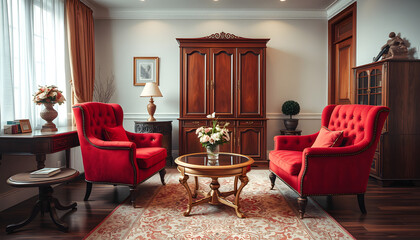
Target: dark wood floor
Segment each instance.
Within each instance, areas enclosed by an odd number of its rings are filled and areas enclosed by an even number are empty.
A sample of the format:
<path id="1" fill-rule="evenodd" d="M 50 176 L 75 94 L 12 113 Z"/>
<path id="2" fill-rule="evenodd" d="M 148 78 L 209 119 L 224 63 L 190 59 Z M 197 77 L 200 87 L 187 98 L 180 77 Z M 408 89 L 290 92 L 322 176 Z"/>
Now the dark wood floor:
<path id="1" fill-rule="evenodd" d="M 362 215 L 358 207 L 356 196 L 335 196 L 330 199 L 326 197 L 319 197 L 313 198 L 332 216 L 357 239 L 420 239 L 420 187 L 399 186 L 395 187 L 381 187 L 371 179 L 366 196 L 367 215 Z M 7 224 L 19 222 L 27 217 L 37 199 L 34 197 L 0 213 L 0 239 L 81 239 L 103 220 L 112 210 L 129 195 L 129 187 L 95 184 L 89 202 L 82 201 L 85 189 L 85 182 L 80 179 L 71 183 L 59 186 L 54 189 L 54 194 L 63 204 L 67 204 L 71 201 L 77 201 L 78 205 L 77 210 L 68 212 L 58 211 L 59 215 L 63 221 L 69 223 L 70 230 L 67 234 L 57 230 L 47 214 L 42 218 L 38 215 L 30 224 L 11 234 L 4 232 Z"/>

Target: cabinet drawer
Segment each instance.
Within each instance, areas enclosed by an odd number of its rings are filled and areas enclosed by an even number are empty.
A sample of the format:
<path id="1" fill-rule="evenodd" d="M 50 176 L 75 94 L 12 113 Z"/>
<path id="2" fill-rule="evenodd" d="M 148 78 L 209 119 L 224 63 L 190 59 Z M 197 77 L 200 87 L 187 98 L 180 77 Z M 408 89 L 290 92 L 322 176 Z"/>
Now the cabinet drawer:
<path id="1" fill-rule="evenodd" d="M 198 127 L 205 126 L 207 125 L 207 121 L 203 120 L 192 120 L 190 121 L 183 121 L 183 126 L 188 127 Z"/>
<path id="2" fill-rule="evenodd" d="M 231 120 L 219 120 L 218 123 L 220 127 L 222 127 L 227 123 L 229 123 L 228 127 L 232 127 L 235 126 L 235 121 Z"/>
<path id="3" fill-rule="evenodd" d="M 243 121 L 239 121 L 239 126 L 263 126 L 263 121 L 257 121 L 249 120 L 245 120 Z"/>

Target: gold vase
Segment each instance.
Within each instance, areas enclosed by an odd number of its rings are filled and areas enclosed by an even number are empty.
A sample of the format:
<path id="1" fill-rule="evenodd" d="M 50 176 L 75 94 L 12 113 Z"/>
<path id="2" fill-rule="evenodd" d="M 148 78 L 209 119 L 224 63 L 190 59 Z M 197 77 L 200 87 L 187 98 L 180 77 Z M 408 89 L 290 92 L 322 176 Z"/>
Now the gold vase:
<path id="1" fill-rule="evenodd" d="M 58 115 L 58 112 L 53 108 L 54 104 L 55 103 L 43 103 L 45 107 L 41 112 L 40 114 L 41 118 L 45 120 L 48 123 L 45 123 L 42 127 L 41 132 L 53 132 L 59 130 L 55 127 L 57 126 L 52 122 Z"/>

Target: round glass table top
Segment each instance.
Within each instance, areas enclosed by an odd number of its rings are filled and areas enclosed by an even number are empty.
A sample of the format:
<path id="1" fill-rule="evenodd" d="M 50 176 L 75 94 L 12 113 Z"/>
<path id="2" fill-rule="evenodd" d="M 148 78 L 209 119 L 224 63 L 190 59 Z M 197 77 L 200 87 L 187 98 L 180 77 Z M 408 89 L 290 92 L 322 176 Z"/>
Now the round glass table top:
<path id="1" fill-rule="evenodd" d="M 188 167 L 189 166 L 221 166 L 227 167 L 232 166 L 237 167 L 246 166 L 251 164 L 255 161 L 252 158 L 244 155 L 232 153 L 226 153 L 220 152 L 217 160 L 213 160 L 208 158 L 207 153 L 194 153 L 181 156 L 174 161 L 179 165 Z"/>

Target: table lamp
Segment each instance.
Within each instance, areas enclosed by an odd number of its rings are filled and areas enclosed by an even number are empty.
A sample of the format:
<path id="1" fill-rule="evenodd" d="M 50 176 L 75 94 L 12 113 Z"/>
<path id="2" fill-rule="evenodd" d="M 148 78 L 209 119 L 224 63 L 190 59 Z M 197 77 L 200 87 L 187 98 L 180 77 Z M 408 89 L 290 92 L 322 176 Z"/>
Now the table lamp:
<path id="1" fill-rule="evenodd" d="M 146 121 L 156 121 L 156 120 L 153 116 L 155 112 L 156 108 L 156 105 L 154 104 L 153 97 L 162 97 L 162 95 L 156 83 L 150 82 L 148 83 L 146 83 L 144 88 L 142 92 L 141 93 L 140 97 L 150 97 L 150 100 L 148 106 L 147 104 L 147 109 L 150 116 L 148 120 Z"/>

